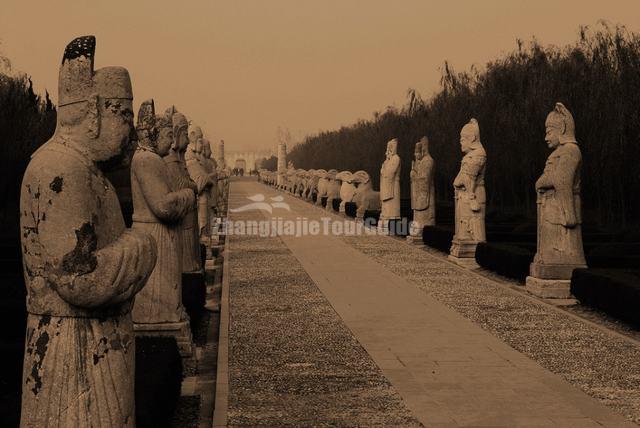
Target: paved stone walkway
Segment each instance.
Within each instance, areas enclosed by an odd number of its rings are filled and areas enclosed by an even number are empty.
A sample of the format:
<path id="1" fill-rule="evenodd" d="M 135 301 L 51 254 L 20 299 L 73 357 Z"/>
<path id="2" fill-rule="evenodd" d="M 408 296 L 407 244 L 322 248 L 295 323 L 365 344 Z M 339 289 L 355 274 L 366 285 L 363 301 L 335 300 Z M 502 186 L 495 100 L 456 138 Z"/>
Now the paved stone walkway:
<path id="1" fill-rule="evenodd" d="M 595 426 L 620 427 L 635 426 L 616 413 L 514 349 L 456 311 L 432 297 L 413 282 L 407 281 L 339 237 L 318 235 L 301 237 L 281 236 L 282 241 L 370 356 L 418 420 L 428 427 L 490 426 L 501 427 L 530 426 L 586 427 Z M 329 215 L 318 208 L 255 182 L 241 181 L 231 185 L 235 204 L 250 203 L 249 199 L 238 200 L 261 192 L 268 198 L 282 195 L 292 211 L 275 209 L 272 216 L 287 219 L 302 217 L 318 220 Z M 390 238 L 376 237 L 371 239 L 388 240 L 390 246 L 399 244 Z M 278 265 L 284 276 L 288 266 Z M 260 218 L 260 211 L 253 211 L 253 218 Z M 313 320 L 318 314 L 309 313 L 308 317 Z M 417 251 L 407 247 L 407 252 Z"/>

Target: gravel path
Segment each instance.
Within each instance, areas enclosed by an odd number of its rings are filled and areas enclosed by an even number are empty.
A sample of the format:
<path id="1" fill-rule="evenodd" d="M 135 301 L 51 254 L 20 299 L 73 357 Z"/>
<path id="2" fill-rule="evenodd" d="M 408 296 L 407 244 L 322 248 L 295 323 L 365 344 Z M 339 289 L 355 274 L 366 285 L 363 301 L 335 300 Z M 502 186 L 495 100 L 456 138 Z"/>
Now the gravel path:
<path id="1" fill-rule="evenodd" d="M 395 391 L 366 352 L 360 345 L 294 257 L 279 238 L 263 238 L 247 236 L 232 236 L 230 243 L 230 373 L 229 426 L 293 426 L 297 427 L 310 426 L 416 427 L 421 425 L 411 414 Z M 261 215 L 254 212 L 232 215 L 232 220 L 255 219 Z"/>
<path id="2" fill-rule="evenodd" d="M 341 237 L 351 246 L 374 259 L 398 275 L 417 284 L 421 289 L 458 312 L 552 372 L 560 375 L 592 397 L 613 408 L 635 423 L 640 423 L 640 347 L 631 341 L 603 331 L 569 315 L 558 311 L 517 292 L 511 291 L 493 281 L 458 268 L 445 260 L 443 256 L 432 255 L 422 249 L 414 248 L 399 240 L 380 236 Z"/>

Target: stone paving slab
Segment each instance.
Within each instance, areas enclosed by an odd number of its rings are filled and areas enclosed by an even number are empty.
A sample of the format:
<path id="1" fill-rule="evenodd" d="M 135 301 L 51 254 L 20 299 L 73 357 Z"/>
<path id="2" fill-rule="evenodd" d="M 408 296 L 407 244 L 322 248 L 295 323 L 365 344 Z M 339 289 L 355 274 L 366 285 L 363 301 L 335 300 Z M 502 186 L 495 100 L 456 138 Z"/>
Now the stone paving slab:
<path id="1" fill-rule="evenodd" d="M 230 236 L 228 245 L 230 305 L 229 346 L 229 381 L 228 426 L 265 427 L 344 426 L 417 427 L 422 426 L 404 405 L 401 398 L 341 320 L 279 237 L 267 238 Z M 230 207 L 244 203 L 237 198 L 243 188 L 234 182 L 231 189 Z M 262 216 L 258 211 L 229 215 L 231 220 L 251 220 Z"/>
<path id="2" fill-rule="evenodd" d="M 618 427 L 635 426 L 617 413 L 606 407 L 506 344 L 454 310 L 438 301 L 412 283 L 402 278 L 338 238 L 330 236 L 308 236 L 303 238 L 286 237 L 282 239 L 396 389 L 412 411 L 425 426 L 601 426 Z M 300 216 L 317 219 L 328 214 L 288 195 L 284 199 L 292 207 L 291 212 L 277 214 L 285 218 Z M 277 194 L 272 189 L 253 183 L 243 183 L 244 193 L 265 193 L 268 197 Z M 385 245 L 390 246 L 398 242 L 386 237 L 361 237 L 365 241 L 373 239 L 386 240 Z M 398 254 L 400 258 L 407 251 L 420 251 L 404 246 Z M 452 271 L 445 279 L 454 280 L 459 271 Z M 435 266 L 445 272 L 448 266 Z M 473 284 L 478 278 L 469 278 Z"/>

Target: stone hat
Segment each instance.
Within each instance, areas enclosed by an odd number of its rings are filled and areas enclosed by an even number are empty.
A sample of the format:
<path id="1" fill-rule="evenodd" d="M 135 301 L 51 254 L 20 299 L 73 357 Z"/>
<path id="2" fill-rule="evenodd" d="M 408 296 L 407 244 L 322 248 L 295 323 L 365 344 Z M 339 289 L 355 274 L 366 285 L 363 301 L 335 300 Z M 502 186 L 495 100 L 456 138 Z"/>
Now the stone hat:
<path id="1" fill-rule="evenodd" d="M 554 109 L 547 117 L 547 122 L 552 121 L 556 122 L 562 125 L 564 129 L 560 141 L 561 144 L 570 143 L 577 143 L 575 136 L 575 123 L 572 114 L 562 103 L 558 102 L 555 105 Z"/>
<path id="2" fill-rule="evenodd" d="M 478 142 L 480 141 L 480 133 L 478 121 L 474 118 L 471 118 L 469 122 L 463 126 L 462 131 L 464 132 L 465 130 L 469 132 L 474 133 L 473 134 Z"/>
<path id="3" fill-rule="evenodd" d="M 149 99 L 142 103 L 139 109 L 136 128 L 139 144 L 144 147 L 153 148 L 157 139 L 155 108 L 153 99 Z"/>
<path id="4" fill-rule="evenodd" d="M 343 171 L 337 174 L 336 175 L 336 179 L 343 181 L 351 182 L 353 178 L 353 174 L 349 171 Z"/>
<path id="5" fill-rule="evenodd" d="M 59 90 L 58 103 L 59 107 L 86 101 L 95 93 L 103 99 L 118 99 L 133 100 L 131 81 L 128 71 L 122 67 L 105 67 L 94 71 L 94 61 L 96 42 L 95 36 L 83 36 L 75 39 L 66 46 L 59 72 Z"/>

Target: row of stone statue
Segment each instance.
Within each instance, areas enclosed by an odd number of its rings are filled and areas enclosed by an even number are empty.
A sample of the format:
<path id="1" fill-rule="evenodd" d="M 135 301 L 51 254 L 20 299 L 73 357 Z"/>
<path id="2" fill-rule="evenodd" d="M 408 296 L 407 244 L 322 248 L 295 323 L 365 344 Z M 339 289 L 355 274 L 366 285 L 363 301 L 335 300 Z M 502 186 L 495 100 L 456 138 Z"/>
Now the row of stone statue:
<path id="1" fill-rule="evenodd" d="M 580 184 L 581 153 L 575 138 L 574 118 L 562 103 L 557 103 L 546 119 L 546 143 L 553 151 L 548 158 L 543 174 L 536 183 L 538 215 L 537 226 L 537 251 L 527 279 L 527 287 L 532 293 L 544 297 L 569 297 L 569 281 L 574 268 L 586 267 L 582 242 Z M 390 221 L 401 219 L 400 204 L 400 158 L 397 153 L 398 139 L 387 142 L 386 156 L 380 171 L 380 193 L 372 190 L 370 176 L 364 171 L 353 172 L 332 170 L 296 170 L 291 163 L 286 171 L 274 172 L 260 170 L 261 180 L 308 199 L 316 195 L 316 204 L 320 205 L 322 198 L 326 198 L 326 207 L 330 211 L 333 199 L 341 199 L 340 212 L 344 212 L 345 203 L 354 202 L 357 207 L 357 218 L 362 218 L 367 210 L 380 210 L 378 229 L 384 232 L 388 231 Z M 461 130 L 460 143 L 463 156 L 459 171 L 453 182 L 455 203 L 455 232 L 450 251 L 449 259 L 462 266 L 475 267 L 475 254 L 478 243 L 486 241 L 485 218 L 487 197 L 484 183 L 487 155 L 481 142 L 479 125 L 476 119 L 471 119 Z M 425 226 L 435 225 L 435 207 L 436 203 L 434 181 L 435 163 L 429 152 L 429 140 L 424 136 L 415 146 L 411 170 L 411 204 L 413 220 L 407 241 L 422 244 L 422 233 Z"/>
<path id="2" fill-rule="evenodd" d="M 153 101 L 144 102 L 140 108 L 137 125 L 138 146 L 131 161 L 131 182 L 134 211 L 132 228 L 126 228 L 115 190 L 101 169 L 129 153 L 133 124 L 133 94 L 129 71 L 119 66 L 94 70 L 95 36 L 76 38 L 66 47 L 59 73 L 59 94 L 56 131 L 53 137 L 32 155 L 22 182 L 20 208 L 23 258 L 28 314 L 23 380 L 21 426 L 108 427 L 135 427 L 134 396 L 135 334 L 157 334 L 177 337 L 184 355 L 191 350 L 191 332 L 181 298 L 182 273 L 202 275 L 201 240 L 211 233 L 211 219 L 226 212 L 227 172 L 222 147 L 218 147 L 216 159 L 212 159 L 209 146 L 200 129 L 174 108 L 156 115 Z"/>

